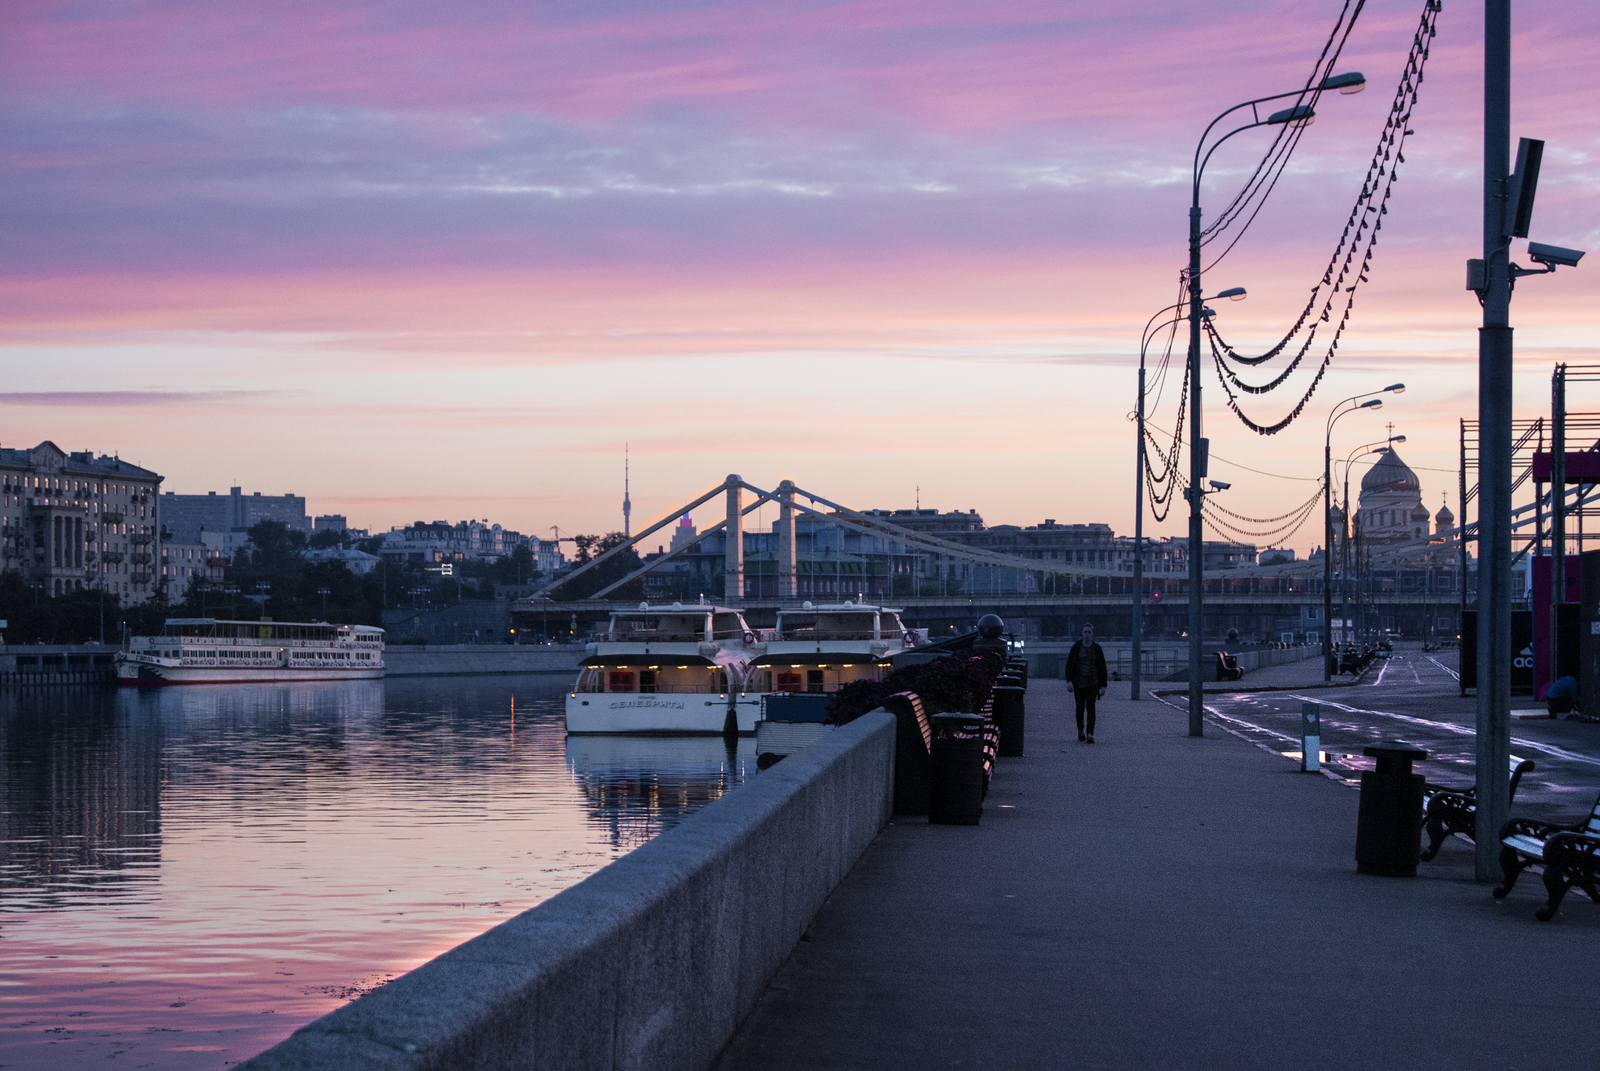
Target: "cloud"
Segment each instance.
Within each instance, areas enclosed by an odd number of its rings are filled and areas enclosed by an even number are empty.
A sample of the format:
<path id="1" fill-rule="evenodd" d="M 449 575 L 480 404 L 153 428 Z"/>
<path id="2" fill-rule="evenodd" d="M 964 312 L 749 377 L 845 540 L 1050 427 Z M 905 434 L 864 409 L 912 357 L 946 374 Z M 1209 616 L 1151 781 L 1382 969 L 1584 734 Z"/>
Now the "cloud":
<path id="1" fill-rule="evenodd" d="M 106 390 L 102 391 L 44 391 L 0 392 L 0 405 L 58 408 L 162 408 L 250 403 L 257 403 L 278 397 L 281 392 L 216 390 L 196 391 L 129 390 Z"/>

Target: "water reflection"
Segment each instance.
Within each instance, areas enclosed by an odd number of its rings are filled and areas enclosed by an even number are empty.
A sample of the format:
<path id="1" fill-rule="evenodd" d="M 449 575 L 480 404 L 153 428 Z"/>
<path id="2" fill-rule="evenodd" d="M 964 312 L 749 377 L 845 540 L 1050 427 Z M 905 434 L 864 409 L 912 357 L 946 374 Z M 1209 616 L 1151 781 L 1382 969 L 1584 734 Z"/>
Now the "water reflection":
<path id="1" fill-rule="evenodd" d="M 0 1066 L 70 1069 L 124 1054 L 137 1066 L 217 1068 L 251 1055 L 323 1012 L 565 888 L 722 794 L 754 772 L 753 740 L 729 751 L 719 738 L 566 738 L 561 716 L 562 677 L 529 676 L 132 690 L 52 689 L 0 694 L 0 756 L 4 772 L 0 840 Z"/>
<path id="2" fill-rule="evenodd" d="M 567 766 L 590 803 L 590 818 L 607 829 L 611 845 L 628 851 L 651 838 L 666 824 L 671 824 L 720 796 L 731 786 L 741 782 L 755 769 L 755 741 L 752 736 L 726 742 L 720 737 L 683 737 L 590 735 L 566 737 Z"/>

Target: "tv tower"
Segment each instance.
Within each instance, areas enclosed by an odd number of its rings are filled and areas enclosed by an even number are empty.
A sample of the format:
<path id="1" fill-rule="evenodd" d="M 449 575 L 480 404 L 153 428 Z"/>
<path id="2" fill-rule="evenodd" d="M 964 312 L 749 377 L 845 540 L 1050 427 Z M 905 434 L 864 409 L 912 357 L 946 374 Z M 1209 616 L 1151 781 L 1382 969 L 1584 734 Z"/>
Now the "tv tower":
<path id="1" fill-rule="evenodd" d="M 628 444 L 625 442 L 625 490 L 622 511 L 624 522 L 624 534 L 626 538 L 631 538 L 631 527 L 630 523 L 631 511 L 631 503 L 629 495 L 629 467 Z"/>

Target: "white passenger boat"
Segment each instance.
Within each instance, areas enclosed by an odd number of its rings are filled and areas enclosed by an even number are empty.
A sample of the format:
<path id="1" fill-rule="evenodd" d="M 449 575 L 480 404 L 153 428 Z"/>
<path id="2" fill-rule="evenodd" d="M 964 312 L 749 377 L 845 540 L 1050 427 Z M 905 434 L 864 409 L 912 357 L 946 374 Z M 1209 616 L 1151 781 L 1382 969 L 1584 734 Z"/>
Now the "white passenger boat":
<path id="1" fill-rule="evenodd" d="M 615 733 L 720 734 L 732 729 L 745 734 L 754 733 L 760 699 L 746 688 L 750 659 L 761 651 L 756 637 L 737 610 L 706 604 L 653 606 L 643 602 L 637 609 L 612 612 L 605 636 L 588 645 L 583 667 L 566 700 L 566 726 L 568 733 Z"/>
<path id="2" fill-rule="evenodd" d="M 113 658 L 119 683 L 130 687 L 182 684 L 380 679 L 384 673 L 384 629 L 369 626 L 186 618 L 168 619 L 160 636 L 132 636 Z"/>
<path id="3" fill-rule="evenodd" d="M 750 669 L 751 687 L 762 695 L 762 715 L 756 726 L 758 754 L 784 756 L 815 742 L 825 731 L 826 696 L 857 680 L 881 680 L 890 670 L 890 658 L 927 640 L 925 631 L 906 629 L 896 609 L 848 601 L 838 604 L 803 604 L 800 608 L 779 610 L 775 629 Z"/>
<path id="4" fill-rule="evenodd" d="M 848 601 L 838 604 L 803 604 L 800 608 L 778 610 L 776 627 L 751 665 L 750 685 L 758 693 L 830 693 L 855 680 L 878 680 L 888 673 L 892 656 L 926 642 L 926 631 L 907 629 L 899 617 L 901 610 Z"/>

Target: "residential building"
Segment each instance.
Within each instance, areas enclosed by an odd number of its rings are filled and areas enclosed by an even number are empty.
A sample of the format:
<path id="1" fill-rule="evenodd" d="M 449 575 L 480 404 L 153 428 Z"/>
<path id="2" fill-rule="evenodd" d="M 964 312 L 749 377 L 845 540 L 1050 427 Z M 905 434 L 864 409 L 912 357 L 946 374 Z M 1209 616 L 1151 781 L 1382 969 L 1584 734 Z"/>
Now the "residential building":
<path id="1" fill-rule="evenodd" d="M 203 543 L 183 543 L 163 541 L 161 548 L 161 583 L 168 602 L 177 603 L 183 600 L 192 582 L 197 578 L 207 583 L 220 586 L 224 578 L 224 568 L 229 562 L 227 557 Z"/>
<path id="2" fill-rule="evenodd" d="M 311 533 L 313 524 L 306 514 L 304 497 L 291 494 L 267 497 L 258 492 L 247 495 L 238 487 L 232 487 L 226 496 L 211 492 L 204 495 L 181 495 L 169 492 L 162 496 L 163 521 L 174 539 L 187 543 L 199 543 L 201 531 L 244 531 L 263 520 L 276 520 L 284 523 L 294 530 Z"/>
<path id="3" fill-rule="evenodd" d="M 345 515 L 333 514 L 316 515 L 313 520 L 313 531 L 321 531 L 325 530 L 344 531 L 348 529 L 347 519 Z"/>
<path id="4" fill-rule="evenodd" d="M 48 440 L 31 449 L 0 448 L 0 570 L 20 573 L 27 582 L 52 597 L 83 589 L 103 589 L 130 604 L 142 603 L 162 591 L 154 559 L 159 553 L 161 476 L 112 455 L 96 455 L 90 451 L 67 453 Z"/>
<path id="5" fill-rule="evenodd" d="M 428 565 L 482 558 L 507 557 L 517 545 L 531 546 L 527 537 L 498 525 L 474 519 L 453 524 L 445 521 L 424 522 L 418 521 L 404 528 L 393 529 L 385 535 L 379 552 L 382 557 L 397 563 L 407 562 Z"/>

